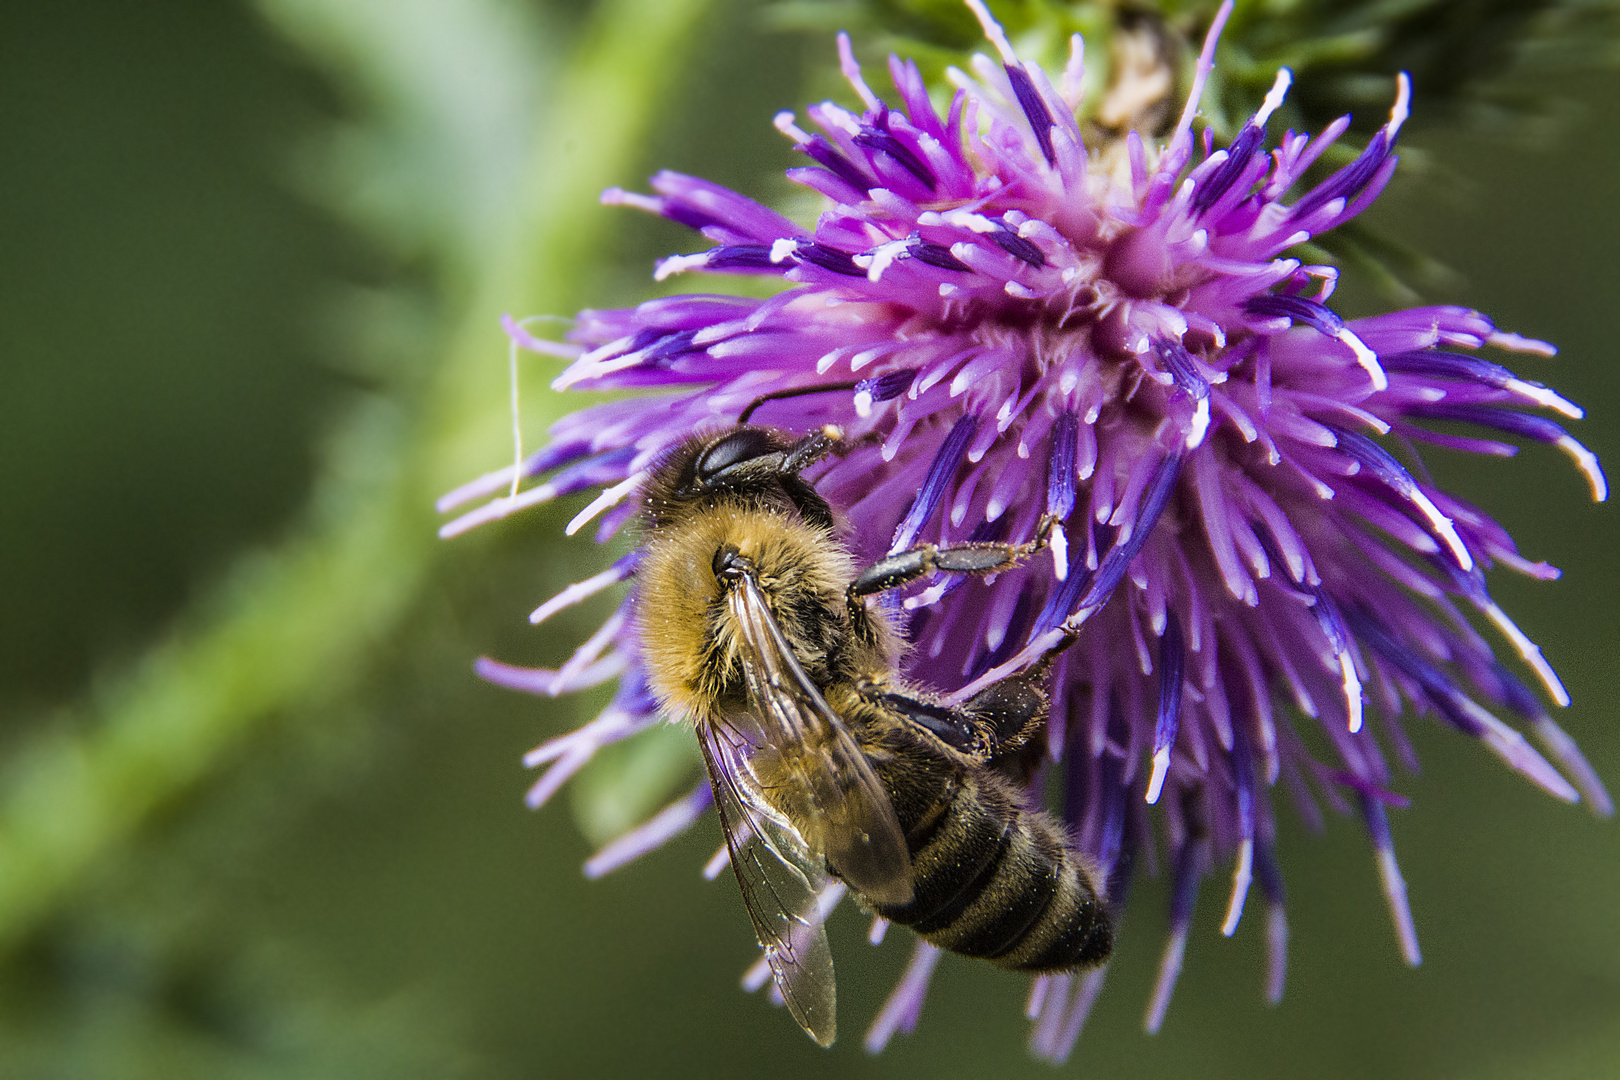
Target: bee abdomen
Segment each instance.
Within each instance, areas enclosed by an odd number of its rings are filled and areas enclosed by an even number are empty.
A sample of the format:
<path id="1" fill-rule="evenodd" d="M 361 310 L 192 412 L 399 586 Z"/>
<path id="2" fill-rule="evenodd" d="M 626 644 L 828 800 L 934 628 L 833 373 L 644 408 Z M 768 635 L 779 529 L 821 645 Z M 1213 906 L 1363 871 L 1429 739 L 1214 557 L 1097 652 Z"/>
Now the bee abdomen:
<path id="1" fill-rule="evenodd" d="M 975 784 L 952 784 L 944 802 L 908 839 L 913 861 L 913 900 L 904 906 L 879 908 L 881 914 L 893 922 L 912 927 L 924 935 L 958 921 L 963 911 L 980 897 L 1001 864 L 1013 837 L 1002 823 L 977 811 L 974 801 Z"/>
<path id="2" fill-rule="evenodd" d="M 1068 850 L 1056 828 L 1043 817 L 990 798 L 971 777 L 958 788 L 926 837 L 913 837 L 914 900 L 906 906 L 879 910 L 889 920 L 908 926 L 936 946 L 1015 970 L 1046 971 L 1094 965 L 1107 957 L 1113 941 L 1107 915 L 1083 865 Z"/>
<path id="3" fill-rule="evenodd" d="M 1037 853 L 1025 872 L 1028 878 L 1050 883 L 1050 901 L 1038 919 L 1034 920 L 1010 949 L 989 958 L 999 966 L 1014 970 L 1041 972 L 1095 966 L 1107 958 L 1113 946 L 1112 928 L 1104 905 L 1091 882 L 1090 873 L 1044 820 L 1030 822 L 1029 835 L 1041 838 L 1032 844 Z"/>
<path id="4" fill-rule="evenodd" d="M 1065 887 L 1061 886 L 1040 922 L 1034 925 L 1015 950 L 993 961 L 1000 966 L 1014 970 L 1042 972 L 1094 966 L 1106 960 L 1111 952 L 1113 942 L 1112 927 L 1100 898 L 1082 878 L 1078 878 Z"/>

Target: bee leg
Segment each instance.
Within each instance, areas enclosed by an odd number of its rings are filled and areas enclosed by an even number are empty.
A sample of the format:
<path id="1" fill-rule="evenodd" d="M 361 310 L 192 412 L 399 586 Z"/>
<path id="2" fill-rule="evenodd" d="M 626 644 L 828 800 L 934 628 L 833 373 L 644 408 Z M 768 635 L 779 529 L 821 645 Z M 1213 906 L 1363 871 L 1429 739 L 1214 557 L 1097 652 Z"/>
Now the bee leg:
<path id="1" fill-rule="evenodd" d="M 993 759 L 1020 751 L 1042 728 L 1048 716 L 1049 699 L 1042 686 L 1044 672 L 1044 668 L 1009 677 L 990 685 L 960 706 L 979 734 L 987 758 Z"/>
<path id="2" fill-rule="evenodd" d="M 871 694 L 875 704 L 887 711 L 898 715 L 960 752 L 981 760 L 987 758 L 988 746 L 985 733 L 975 719 L 962 709 L 956 709 L 900 694 L 882 692 Z"/>
<path id="3" fill-rule="evenodd" d="M 1049 541 L 1056 519 L 1047 514 L 1039 522 L 1035 538 L 1024 544 L 1013 544 L 980 542 L 940 547 L 930 544 L 923 544 L 889 555 L 868 567 L 847 587 L 846 598 L 852 615 L 859 616 L 865 597 L 910 583 L 930 573 L 990 575 L 1012 569 L 1023 559 L 1045 547 Z"/>
<path id="4" fill-rule="evenodd" d="M 900 694 L 868 691 L 880 707 L 897 714 L 957 750 L 982 762 L 987 762 L 1018 751 L 1039 731 L 1047 716 L 1048 700 L 1038 678 L 1026 674 L 1007 678 L 991 685 L 960 706 L 951 707 Z"/>

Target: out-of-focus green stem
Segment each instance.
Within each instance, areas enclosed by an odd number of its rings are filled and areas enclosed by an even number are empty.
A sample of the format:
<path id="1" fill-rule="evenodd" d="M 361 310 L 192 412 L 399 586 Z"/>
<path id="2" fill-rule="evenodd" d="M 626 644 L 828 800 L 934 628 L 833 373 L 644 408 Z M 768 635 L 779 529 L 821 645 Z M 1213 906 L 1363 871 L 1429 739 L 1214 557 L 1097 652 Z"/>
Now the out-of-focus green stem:
<path id="1" fill-rule="evenodd" d="M 600 188 L 624 179 L 657 112 L 693 25 L 712 0 L 604 0 L 561 78 L 539 133 L 515 132 L 535 143 L 534 182 L 500 249 L 491 251 L 421 401 L 403 403 L 401 421 L 363 415 L 336 445 L 304 529 L 278 550 L 250 557 L 203 613 L 81 706 L 74 723 L 57 725 L 13 755 L 0 788 L 0 948 L 16 943 L 102 859 L 160 809 L 190 789 L 265 719 L 319 698 L 367 667 L 368 658 L 389 636 L 443 549 L 435 538 L 432 499 L 473 460 L 483 467 L 500 459 L 506 427 L 499 314 L 536 303 L 564 312 L 579 305 L 580 270 L 610 224 L 610 214 L 593 211 Z"/>

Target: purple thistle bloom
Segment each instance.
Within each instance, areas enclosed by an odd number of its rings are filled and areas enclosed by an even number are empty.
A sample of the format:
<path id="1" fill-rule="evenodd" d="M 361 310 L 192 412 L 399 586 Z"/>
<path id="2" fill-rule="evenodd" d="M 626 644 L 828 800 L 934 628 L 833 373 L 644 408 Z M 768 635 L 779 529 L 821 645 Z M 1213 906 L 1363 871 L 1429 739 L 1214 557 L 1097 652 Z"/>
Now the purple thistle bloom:
<path id="1" fill-rule="evenodd" d="M 1075 639 L 1053 662 L 1046 746 L 1077 845 L 1107 870 L 1116 906 L 1158 833 L 1168 846 L 1172 925 L 1146 1025 L 1156 1030 L 1170 999 L 1202 877 L 1220 864 L 1233 867 L 1222 933 L 1234 933 L 1253 883 L 1267 906 L 1268 998 L 1281 996 L 1287 933 L 1272 799 L 1280 784 L 1307 822 L 1319 822 L 1318 800 L 1365 819 L 1405 958 L 1420 959 L 1385 807 L 1399 804 L 1386 755 L 1415 766 L 1401 717 L 1427 713 L 1471 736 L 1551 795 L 1609 814 L 1613 804 L 1573 743 L 1467 618 L 1481 613 L 1559 706 L 1569 701 L 1550 663 L 1489 596 L 1484 571 L 1500 564 L 1544 580 L 1558 571 L 1522 557 L 1502 526 L 1430 482 L 1413 443 L 1510 456 L 1508 436 L 1554 444 L 1574 458 L 1600 501 L 1607 489 L 1595 457 L 1537 409 L 1579 418 L 1575 405 L 1476 352 L 1553 352 L 1461 307 L 1423 307 L 1345 322 L 1328 307 L 1337 273 L 1287 253 L 1360 213 L 1390 181 L 1409 88 L 1401 76 L 1391 117 L 1356 160 L 1313 187 L 1291 195 L 1349 119 L 1314 137 L 1287 131 L 1268 152 L 1265 125 L 1290 85 L 1287 70 L 1227 150 L 1194 139 L 1193 122 L 1227 5 L 1211 28 L 1180 123 L 1162 148 L 1131 134 L 1115 145 L 1087 149 L 1075 119 L 1082 68 L 1078 37 L 1059 83 L 1017 57 L 980 2 L 970 0 L 1002 62 L 979 58 L 941 117 L 914 64 L 890 58 L 895 108 L 872 92 L 840 36 L 842 66 L 865 111 L 825 102 L 808 109 L 816 135 L 781 113 L 776 124 L 813 163 L 788 174 L 828 200 L 813 232 L 745 197 L 695 177 L 660 172 L 649 196 L 609 190 L 602 201 L 652 211 L 700 231 L 711 246 L 662 261 L 657 278 L 692 271 L 777 276 L 787 287 L 769 299 L 679 294 L 625 310 L 583 311 L 563 345 L 507 327 L 518 346 L 573 360 L 554 387 L 635 392 L 559 420 L 546 449 L 445 497 L 442 510 L 511 488 L 444 527 L 445 536 L 575 490 L 604 489 L 566 531 L 600 517 L 597 540 L 613 537 L 637 509 L 635 490 L 661 452 L 692 434 L 748 420 L 798 432 L 836 423 L 848 449 L 805 474 L 848 521 L 851 548 L 863 563 L 919 542 L 1029 541 L 1045 513 L 1060 519 L 1049 553 L 993 580 L 927 580 L 894 603 L 912 646 L 907 677 L 959 699 Z M 550 696 L 619 678 L 619 692 L 599 718 L 534 750 L 529 765 L 551 764 L 529 796 L 539 806 L 598 749 L 661 720 L 642 671 L 633 591 L 605 625 L 557 672 L 481 662 L 480 672 L 498 683 Z M 1104 979 L 1102 971 L 1037 978 L 1028 1004 L 1035 1053 L 1066 1058 Z M 632 859 L 697 821 L 711 805 L 706 782 L 588 863 L 593 877 Z M 924 942 L 867 1037 L 870 1050 L 916 1024 L 938 953 Z M 634 553 L 538 608 L 532 622 L 635 576 Z M 1527 724 L 1551 763 L 1502 717 Z"/>

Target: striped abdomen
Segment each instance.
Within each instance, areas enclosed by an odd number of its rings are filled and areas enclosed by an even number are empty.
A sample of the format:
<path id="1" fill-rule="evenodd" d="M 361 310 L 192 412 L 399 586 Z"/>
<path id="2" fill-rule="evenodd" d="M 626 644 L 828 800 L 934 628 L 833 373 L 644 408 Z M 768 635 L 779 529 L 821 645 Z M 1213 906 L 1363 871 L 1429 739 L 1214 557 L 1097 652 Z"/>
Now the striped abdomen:
<path id="1" fill-rule="evenodd" d="M 1113 931 L 1088 867 L 1069 849 L 1051 819 L 1020 807 L 1005 783 L 988 771 L 968 770 L 948 779 L 939 799 L 913 822 L 901 811 L 913 862 L 915 896 L 907 906 L 877 908 L 887 920 L 908 926 L 935 946 L 1015 970 L 1050 971 L 1097 965 L 1109 955 Z"/>

